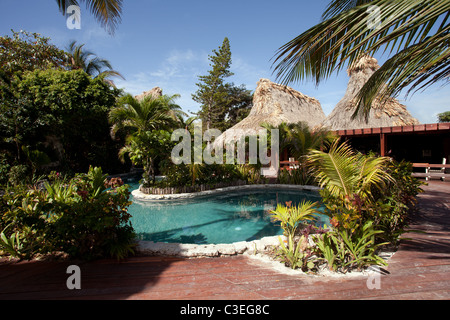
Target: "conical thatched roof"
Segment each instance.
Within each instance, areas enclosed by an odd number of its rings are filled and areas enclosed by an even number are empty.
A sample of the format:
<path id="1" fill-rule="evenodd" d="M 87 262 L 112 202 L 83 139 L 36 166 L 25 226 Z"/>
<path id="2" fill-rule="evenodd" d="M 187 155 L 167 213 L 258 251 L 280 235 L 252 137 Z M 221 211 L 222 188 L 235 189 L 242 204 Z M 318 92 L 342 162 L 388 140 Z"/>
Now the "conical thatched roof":
<path id="1" fill-rule="evenodd" d="M 367 120 L 363 117 L 359 117 L 351 119 L 356 107 L 356 96 L 362 87 L 376 70 L 380 67 L 376 59 L 366 56 L 362 58 L 347 71 L 350 78 L 348 84 L 346 92 L 342 99 L 321 125 L 331 130 L 356 129 L 378 127 L 403 126 L 408 125 L 419 124 L 419 121 L 413 117 L 407 110 L 405 106 L 399 103 L 399 101 L 393 98 L 389 98 L 385 103 L 381 103 L 380 100 L 376 100 L 373 104 Z"/>
<path id="2" fill-rule="evenodd" d="M 325 119 L 325 115 L 318 100 L 307 96 L 289 87 L 274 83 L 267 79 L 260 79 L 254 94 L 253 101 L 253 106 L 249 114 L 245 119 L 226 131 L 216 139 L 216 143 L 220 143 L 238 140 L 244 134 L 248 134 L 252 132 L 257 132 L 262 129 L 261 124 L 266 122 L 276 127 L 283 122 L 288 123 L 296 123 L 301 121 L 305 122 L 312 128 L 317 126 Z"/>
<path id="3" fill-rule="evenodd" d="M 135 96 L 136 99 L 140 101 L 141 100 L 148 96 L 152 96 L 155 99 L 161 96 L 162 96 L 162 89 L 159 87 L 154 87 L 154 88 L 148 91 L 146 91 L 139 95 Z"/>

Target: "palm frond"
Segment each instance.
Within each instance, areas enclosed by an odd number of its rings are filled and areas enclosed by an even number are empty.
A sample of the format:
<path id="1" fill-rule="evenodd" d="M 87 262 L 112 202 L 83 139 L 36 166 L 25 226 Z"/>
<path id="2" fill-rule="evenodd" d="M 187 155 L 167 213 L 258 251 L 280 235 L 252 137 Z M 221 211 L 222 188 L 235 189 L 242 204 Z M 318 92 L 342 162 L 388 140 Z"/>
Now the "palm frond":
<path id="1" fill-rule="evenodd" d="M 276 77 L 286 84 L 312 78 L 317 85 L 333 73 L 353 64 L 364 55 L 373 55 L 380 50 L 399 55 L 391 61 L 391 66 L 401 61 L 410 61 L 406 70 L 396 69 L 390 75 L 386 74 L 376 80 L 376 86 L 371 91 L 378 90 L 387 94 L 398 92 L 410 84 L 414 88 L 422 88 L 448 77 L 448 21 L 450 9 L 450 0 L 409 0 L 380 0 L 366 1 L 334 0 L 323 16 L 328 19 L 309 29 L 283 46 L 277 52 L 274 61 Z M 373 18 L 369 13 L 371 6 L 378 6 L 380 24 L 372 28 Z M 371 97 L 365 95 L 360 101 L 366 109 L 370 109 Z M 389 78 L 388 86 L 384 90 L 382 80 L 386 81 Z M 379 73 L 387 71 L 388 66 Z"/>
<path id="2" fill-rule="evenodd" d="M 326 187 L 333 195 L 338 196 L 353 195 L 358 179 L 358 168 L 354 165 L 357 159 L 356 156 L 348 144 L 335 141 L 331 147 L 328 153 L 316 150 L 312 150 L 309 156 L 307 157 L 313 172 L 321 187 Z"/>
<path id="3" fill-rule="evenodd" d="M 94 16 L 99 23 L 104 27 L 109 34 L 114 34 L 116 29 L 118 25 L 121 21 L 121 17 L 123 5 L 123 0 L 79 0 L 81 1 L 73 0 L 56 0 L 56 1 L 61 12 L 65 15 L 66 8 L 71 5 L 75 5 L 79 6 L 79 2 L 85 2 L 87 7 Z"/>

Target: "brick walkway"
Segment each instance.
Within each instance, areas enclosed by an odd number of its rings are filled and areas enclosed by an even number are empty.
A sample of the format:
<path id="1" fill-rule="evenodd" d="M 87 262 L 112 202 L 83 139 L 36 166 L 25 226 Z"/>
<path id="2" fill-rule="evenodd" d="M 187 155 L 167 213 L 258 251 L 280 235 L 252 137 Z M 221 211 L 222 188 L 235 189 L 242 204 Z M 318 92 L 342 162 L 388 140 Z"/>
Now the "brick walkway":
<path id="1" fill-rule="evenodd" d="M 278 272 L 269 266 L 245 256 L 238 256 L 217 258 L 187 259 L 164 257 L 134 257 L 120 263 L 112 260 L 105 260 L 88 263 L 66 262 L 24 262 L 18 263 L 0 262 L 0 299 L 135 299 L 202 300 L 324 299 L 450 299 L 450 182 L 431 181 L 429 186 L 425 187 L 426 193 L 420 195 L 419 212 L 413 216 L 411 228 L 424 231 L 426 233 L 408 233 L 409 240 L 404 240 L 398 252 L 391 258 L 387 274 L 382 275 L 380 279 L 381 289 L 368 290 L 366 277 L 361 277 L 340 279 L 300 275 L 290 275 Z M 66 281 L 69 276 L 66 271 L 69 264 L 78 264 L 81 269 L 81 290 L 67 290 Z"/>

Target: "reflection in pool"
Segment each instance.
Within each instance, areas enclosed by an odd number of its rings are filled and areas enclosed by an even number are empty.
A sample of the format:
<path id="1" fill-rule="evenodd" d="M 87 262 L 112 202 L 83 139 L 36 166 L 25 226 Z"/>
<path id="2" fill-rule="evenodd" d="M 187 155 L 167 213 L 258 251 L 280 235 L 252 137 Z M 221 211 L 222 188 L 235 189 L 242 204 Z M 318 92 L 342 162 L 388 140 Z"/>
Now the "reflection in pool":
<path id="1" fill-rule="evenodd" d="M 269 212 L 276 208 L 277 203 L 283 204 L 288 201 L 292 201 L 292 205 L 297 204 L 304 200 L 321 201 L 319 193 L 307 191 L 298 191 L 278 189 L 256 190 L 245 189 L 241 191 L 236 191 L 187 200 L 176 200 L 153 202 L 134 201 L 128 211 L 132 215 L 131 222 L 140 240 L 160 242 L 208 244 L 231 243 L 242 241 L 250 241 L 269 236 L 281 235 L 282 231 L 278 224 L 271 222 Z M 319 216 L 316 225 L 321 226 L 329 220 L 326 216 Z M 130 190 L 136 189 L 137 185 L 130 184 Z"/>

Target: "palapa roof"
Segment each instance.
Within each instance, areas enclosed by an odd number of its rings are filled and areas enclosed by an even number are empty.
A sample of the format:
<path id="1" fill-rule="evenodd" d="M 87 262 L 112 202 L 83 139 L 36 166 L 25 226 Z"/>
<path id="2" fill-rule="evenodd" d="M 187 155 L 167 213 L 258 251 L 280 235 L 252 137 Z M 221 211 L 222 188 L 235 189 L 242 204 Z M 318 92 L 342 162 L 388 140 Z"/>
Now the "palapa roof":
<path id="1" fill-rule="evenodd" d="M 305 122 L 312 128 L 320 125 L 326 117 L 318 100 L 307 96 L 287 86 L 274 83 L 267 79 L 260 79 L 254 94 L 253 101 L 253 106 L 249 114 L 245 119 L 226 131 L 216 139 L 215 144 L 220 143 L 239 140 L 242 136 L 257 132 L 262 129 L 261 124 L 267 123 L 276 127 L 283 122 L 288 123 L 296 123 L 301 121 Z"/>
<path id="2" fill-rule="evenodd" d="M 372 106 L 367 120 L 363 117 L 358 117 L 351 119 L 356 107 L 356 97 L 359 91 L 375 71 L 380 68 L 376 59 L 368 56 L 365 56 L 347 70 L 349 77 L 350 77 L 345 95 L 335 107 L 328 117 L 323 121 L 322 126 L 326 127 L 331 130 L 357 129 L 379 127 L 403 126 L 410 125 L 419 124 L 419 121 L 412 116 L 408 111 L 406 107 L 397 100 L 393 98 L 389 98 L 381 103 L 381 99 L 376 99 Z"/>
<path id="3" fill-rule="evenodd" d="M 155 87 L 148 91 L 145 91 L 141 94 L 140 95 L 136 95 L 135 98 L 140 101 L 144 99 L 144 98 L 148 96 L 152 96 L 155 99 L 160 97 L 161 95 L 162 97 L 162 89 L 159 87 Z"/>

